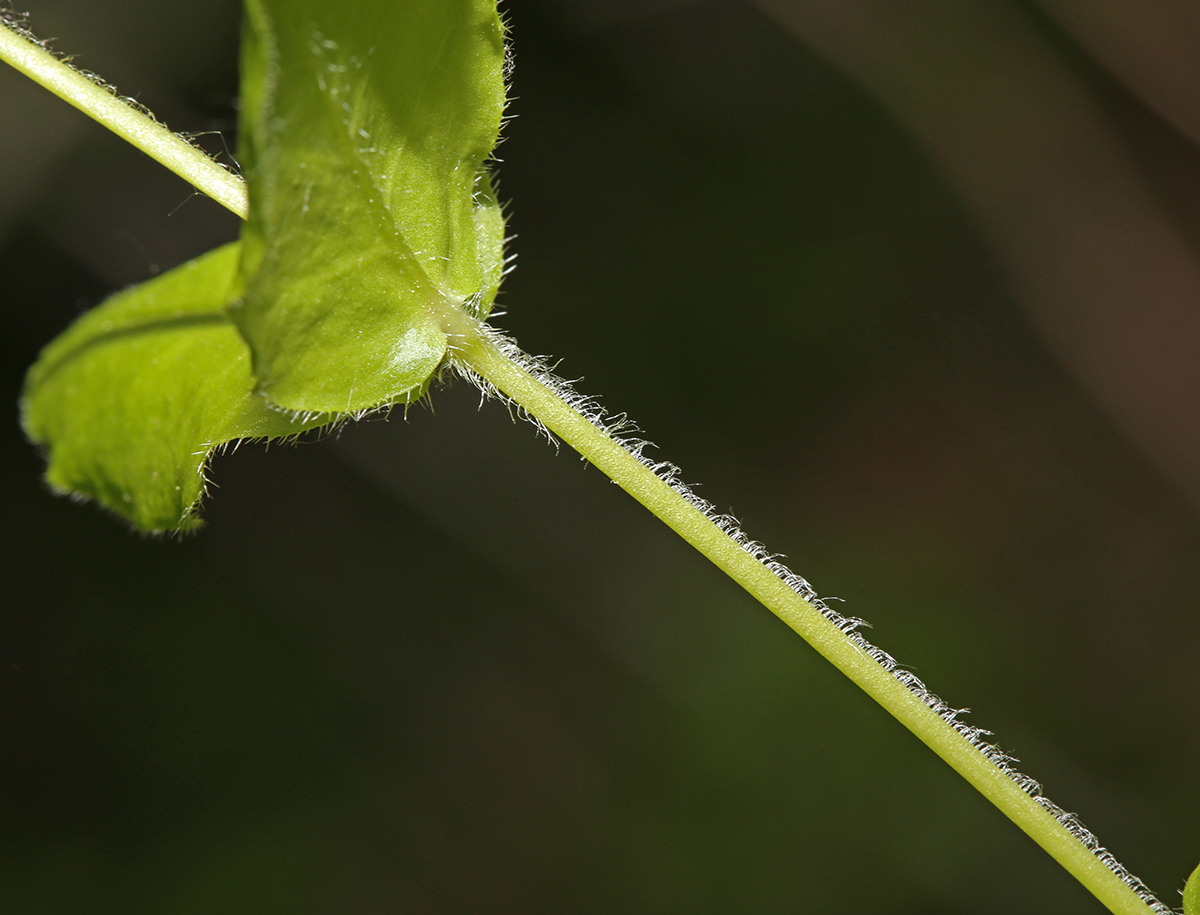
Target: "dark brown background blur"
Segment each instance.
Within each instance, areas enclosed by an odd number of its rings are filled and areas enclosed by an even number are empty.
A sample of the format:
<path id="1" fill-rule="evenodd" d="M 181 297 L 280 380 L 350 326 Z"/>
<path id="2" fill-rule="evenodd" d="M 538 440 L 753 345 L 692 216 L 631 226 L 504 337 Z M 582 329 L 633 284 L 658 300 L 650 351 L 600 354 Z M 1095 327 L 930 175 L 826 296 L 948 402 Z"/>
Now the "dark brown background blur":
<path id="1" fill-rule="evenodd" d="M 984 726 L 1170 905 L 1199 855 L 1200 565 L 1200 12 L 1189 4 L 903 0 L 680 2 L 510 0 L 517 69 L 500 177 L 520 264 L 502 294 L 502 327 L 636 420 L 709 499 L 875 628 L 871 637 Z M 16 421 L 21 374 L 52 335 L 101 298 L 236 236 L 237 220 L 40 89 L 0 72 L 0 242 L 3 246 L 2 611 L 0 615 L 0 910 L 17 913 L 335 913 L 682 912 L 1091 913 L 1100 907 L 1023 836 L 791 634 L 605 480 L 461 386 L 434 394 L 434 405 L 297 448 L 249 446 L 215 461 L 207 530 L 181 541 L 142 540 L 99 512 L 49 496 Z M 108 0 L 26 0 L 32 27 L 181 130 L 235 132 L 237 5 Z"/>

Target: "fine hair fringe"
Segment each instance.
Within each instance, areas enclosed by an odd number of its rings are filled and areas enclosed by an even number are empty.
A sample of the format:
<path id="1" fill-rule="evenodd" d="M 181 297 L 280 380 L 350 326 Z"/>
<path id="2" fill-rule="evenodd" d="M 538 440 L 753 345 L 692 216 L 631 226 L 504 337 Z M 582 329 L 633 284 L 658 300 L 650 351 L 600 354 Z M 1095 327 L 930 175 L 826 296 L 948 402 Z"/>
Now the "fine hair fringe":
<path id="1" fill-rule="evenodd" d="M 37 37 L 28 24 L 29 13 L 15 10 L 8 0 L 0 0 L 0 28 L 7 28 L 48 53 L 58 61 L 123 103 L 159 126 L 168 129 L 151 110 L 134 97 L 124 95 L 112 84 L 99 75 L 76 64 L 74 55 L 59 52 L 52 45 L 52 40 L 44 40 Z M 216 133 L 220 135 L 220 131 L 201 131 L 190 133 L 172 132 L 177 136 L 215 162 L 217 158 L 195 141 L 198 136 Z M 240 168 L 231 169 L 218 162 L 235 174 L 240 174 Z M 234 156 L 228 155 L 232 162 Z"/>
<path id="2" fill-rule="evenodd" d="M 486 324 L 480 329 L 503 354 L 658 476 L 668 486 L 838 628 L 858 647 L 949 725 L 1056 820 L 1158 915 L 1175 915 L 1176 911 L 1158 900 L 1140 879 L 1128 871 L 1099 841 L 1074 813 L 1064 810 L 1044 795 L 1040 783 L 1014 767 L 1018 760 L 987 739 L 992 732 L 969 724 L 959 718 L 970 710 L 950 706 L 928 688 L 915 674 L 900 665 L 891 655 L 869 642 L 859 630 L 870 625 L 864 619 L 840 614 L 819 597 L 807 580 L 784 565 L 781 555 L 772 553 L 742 530 L 736 518 L 720 512 L 682 480 L 680 468 L 668 461 L 656 461 L 645 453 L 653 444 L 640 436 L 638 427 L 623 413 L 610 415 L 596 397 L 577 392 L 570 382 L 556 375 L 546 357 L 532 356 L 522 351 L 514 341 Z M 447 367 L 479 390 L 484 397 L 505 403 L 512 415 L 532 423 L 556 448 L 558 440 L 540 420 L 452 355 Z"/>

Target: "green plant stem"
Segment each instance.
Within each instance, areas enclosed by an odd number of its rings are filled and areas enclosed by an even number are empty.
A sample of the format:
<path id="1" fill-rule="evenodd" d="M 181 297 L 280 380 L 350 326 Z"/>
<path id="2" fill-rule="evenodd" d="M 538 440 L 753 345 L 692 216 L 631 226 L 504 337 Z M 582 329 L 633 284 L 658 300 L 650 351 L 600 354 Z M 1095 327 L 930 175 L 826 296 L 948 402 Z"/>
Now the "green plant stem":
<path id="1" fill-rule="evenodd" d="M 438 315 L 451 341 L 454 357 L 534 417 L 614 481 L 761 602 L 918 737 L 1041 846 L 1116 915 L 1153 915 L 1154 909 L 1144 901 L 1047 810 L 812 605 L 616 441 L 501 350 L 485 327 L 448 302 Z M 243 218 L 249 213 L 245 183 L 150 117 L 57 60 L 44 49 L 9 28 L 0 28 L 0 57 L 113 130 Z"/>
<path id="2" fill-rule="evenodd" d="M 248 213 L 248 198 L 245 184 L 204 152 L 116 94 L 109 88 L 89 78 L 58 59 L 43 47 L 10 27 L 0 27 L 0 60 L 4 61 L 117 134 L 244 219 Z"/>
<path id="3" fill-rule="evenodd" d="M 556 394 L 502 352 L 483 330 L 461 314 L 448 318 L 456 357 L 533 416 L 615 482 L 762 603 L 934 751 L 1042 847 L 1115 914 L 1144 915 L 1154 910 L 1040 804 L 953 728 L 814 607 L 640 461 Z"/>

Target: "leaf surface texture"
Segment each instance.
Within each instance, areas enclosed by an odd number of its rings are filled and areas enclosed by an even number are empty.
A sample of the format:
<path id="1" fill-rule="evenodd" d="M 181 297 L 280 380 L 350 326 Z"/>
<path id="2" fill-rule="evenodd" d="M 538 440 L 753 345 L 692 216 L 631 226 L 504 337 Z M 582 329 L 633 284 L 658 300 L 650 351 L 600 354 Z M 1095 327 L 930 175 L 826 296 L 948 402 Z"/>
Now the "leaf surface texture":
<path id="1" fill-rule="evenodd" d="M 504 103 L 504 42 L 494 3 L 463 0 L 430 2 L 330 4 L 325 0 L 249 0 L 243 48 L 243 102 L 240 157 L 250 182 L 251 214 L 245 231 L 242 273 L 247 293 L 232 313 L 252 349 L 260 387 L 272 401 L 290 410 L 357 412 L 419 393 L 446 353 L 446 341 L 438 317 L 446 307 L 466 307 L 483 314 L 494 297 L 502 268 L 503 220 L 484 165 L 496 142 Z"/>
<path id="2" fill-rule="evenodd" d="M 272 408 L 254 389 L 249 350 L 225 309 L 235 290 L 240 247 L 235 242 L 113 297 L 86 314 L 48 346 L 28 375 L 22 406 L 23 425 L 32 439 L 49 447 L 48 483 L 59 491 L 98 501 L 144 530 L 169 530 L 196 526 L 195 508 L 204 490 L 204 467 L 213 450 L 233 440 L 291 436 L 329 419 L 323 416 L 303 424 Z"/>

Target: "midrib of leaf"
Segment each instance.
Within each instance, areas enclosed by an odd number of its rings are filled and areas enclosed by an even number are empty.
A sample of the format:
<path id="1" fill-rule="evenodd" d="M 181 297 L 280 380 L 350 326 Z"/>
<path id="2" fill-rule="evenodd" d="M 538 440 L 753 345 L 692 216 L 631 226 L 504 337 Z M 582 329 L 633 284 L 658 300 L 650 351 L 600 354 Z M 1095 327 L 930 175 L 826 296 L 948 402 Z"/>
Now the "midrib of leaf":
<path id="1" fill-rule="evenodd" d="M 426 309 L 431 318 L 436 318 L 444 308 L 453 306 L 452 297 L 434 282 L 416 255 L 402 229 L 396 222 L 391 211 L 384 202 L 387 198 L 387 192 L 376 183 L 371 164 L 363 158 L 360 147 L 355 141 L 356 124 L 349 122 L 345 132 L 337 132 L 345 149 L 345 159 L 358 165 L 353 173 L 360 187 L 360 198 L 383 225 L 390 227 L 391 235 L 389 243 L 405 274 L 412 282 L 415 288 L 426 301 Z M 337 103 L 332 95 L 324 95 L 330 119 L 335 122 L 340 119 L 341 112 L 332 107 Z"/>
<path id="2" fill-rule="evenodd" d="M 250 180 L 252 209 L 243 240 L 243 297 L 231 306 L 232 315 L 252 351 L 259 392 L 282 409 L 304 415 L 315 412 L 357 413 L 419 396 L 445 354 L 446 341 L 433 312 L 477 295 L 486 307 L 494 293 L 503 223 L 477 176 L 499 130 L 503 99 L 502 30 L 494 6 L 485 0 L 459 0 L 398 6 L 386 21 L 373 20 L 363 5 L 334 8 L 321 0 L 249 0 L 243 55 L 242 164 Z M 304 184 L 303 206 L 295 191 Z"/>
<path id="3" fill-rule="evenodd" d="M 772 567 L 746 545 L 745 536 L 720 524 L 683 487 L 663 477 L 605 428 L 602 416 L 587 415 L 576 406 L 582 400 L 513 345 L 504 342 L 450 298 L 439 293 L 427 303 L 433 317 L 449 339 L 451 357 L 460 370 L 511 401 L 568 444 L 620 486 L 788 625 L 943 759 L 1053 857 L 1115 915 L 1167 915 L 1172 911 L 1157 900 L 1075 821 L 1039 794 L 1032 794 L 1007 771 L 987 757 L 977 737 L 973 742 L 931 706 L 931 701 L 945 706 L 927 692 L 923 699 L 893 670 L 887 669 L 865 649 L 863 639 L 852 637 L 815 598 L 801 579 L 781 567 Z M 193 181 L 192 156 L 181 150 L 177 156 L 168 151 L 155 158 L 217 200 L 236 200 L 246 192 L 241 179 L 227 172 Z M 0 59 L 11 60 L 7 42 L 0 42 Z M 90 114 L 88 97 L 71 102 Z M 150 119 L 129 107 L 135 117 Z"/>

